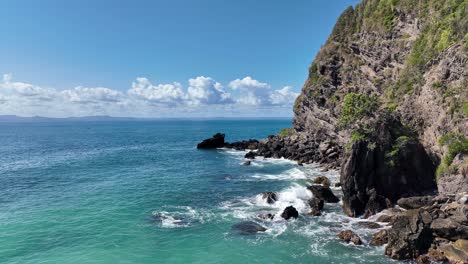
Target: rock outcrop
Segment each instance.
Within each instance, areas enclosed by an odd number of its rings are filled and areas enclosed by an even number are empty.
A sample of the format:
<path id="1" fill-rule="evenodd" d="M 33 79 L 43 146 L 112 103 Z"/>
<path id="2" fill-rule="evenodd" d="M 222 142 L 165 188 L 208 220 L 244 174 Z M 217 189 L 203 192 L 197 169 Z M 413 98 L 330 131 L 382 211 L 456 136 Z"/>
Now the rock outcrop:
<path id="1" fill-rule="evenodd" d="M 351 243 L 351 242 L 356 245 L 362 245 L 362 241 L 360 237 L 357 234 L 350 230 L 343 230 L 345 231 L 341 231 L 338 236 L 342 241 L 349 243 Z"/>
<path id="2" fill-rule="evenodd" d="M 204 140 L 200 143 L 197 146 L 198 149 L 209 149 L 220 148 L 224 147 L 225 143 L 225 134 L 217 133 L 211 138 L 209 138 Z"/>
<path id="3" fill-rule="evenodd" d="M 340 201 L 339 200 L 333 193 L 330 188 L 325 186 L 319 185 L 311 185 L 313 186 L 308 186 L 307 189 L 311 191 L 314 196 L 320 200 L 322 200 L 327 203 L 337 203 Z"/>
<path id="4" fill-rule="evenodd" d="M 441 204 L 437 203 L 406 211 L 398 216 L 393 225 L 388 231 L 388 244 L 385 251 L 386 254 L 395 259 L 412 259 L 430 253 L 431 249 L 435 249 L 442 252 L 451 250 L 451 246 L 440 246 L 445 244 L 468 239 L 468 205 L 451 200 Z M 439 241 L 445 241 L 442 245 Z"/>
<path id="5" fill-rule="evenodd" d="M 286 220 L 290 220 L 288 219 L 294 218 L 294 219 L 298 218 L 299 214 L 297 210 L 293 206 L 289 206 L 285 208 L 281 215 L 281 217 L 285 219 Z"/>
<path id="6" fill-rule="evenodd" d="M 273 192 L 266 192 L 262 193 L 262 199 L 264 199 L 268 204 L 272 204 L 276 202 L 278 199 L 277 193 Z"/>
<path id="7" fill-rule="evenodd" d="M 391 206 L 400 198 L 418 195 L 430 194 L 436 191 L 436 185 L 434 176 L 435 166 L 423 147 L 417 140 L 403 134 L 404 128 L 398 120 L 391 116 L 385 116 L 377 122 L 377 126 L 374 133 L 370 135 L 368 140 L 357 140 L 352 146 L 349 155 L 344 159 L 340 177 L 343 193 L 343 205 L 345 213 L 350 216 L 371 215 Z"/>
<path id="8" fill-rule="evenodd" d="M 308 201 L 309 207 L 310 205 L 311 210 L 309 214 L 313 216 L 320 216 L 321 214 L 321 212 L 324 206 L 324 202 L 323 200 L 316 197 L 314 197 Z"/>

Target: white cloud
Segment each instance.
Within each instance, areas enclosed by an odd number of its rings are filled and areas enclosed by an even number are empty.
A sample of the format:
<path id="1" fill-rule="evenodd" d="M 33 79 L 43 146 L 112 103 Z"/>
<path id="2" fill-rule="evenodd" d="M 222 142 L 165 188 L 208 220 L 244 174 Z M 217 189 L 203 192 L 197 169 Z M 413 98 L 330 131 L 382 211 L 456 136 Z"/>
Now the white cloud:
<path id="1" fill-rule="evenodd" d="M 189 80 L 188 97 L 190 102 L 196 105 L 205 104 L 228 104 L 233 102 L 229 93 L 225 92 L 221 84 L 209 77 L 200 76 Z"/>
<path id="2" fill-rule="evenodd" d="M 148 101 L 154 103 L 166 104 L 171 105 L 179 103 L 186 98 L 186 96 L 183 91 L 181 83 L 174 82 L 173 84 L 161 84 L 153 85 L 148 79 L 143 77 L 139 77 L 133 82 L 130 90 L 128 90 L 128 94 L 133 97 L 139 99 Z"/>
<path id="3" fill-rule="evenodd" d="M 80 103 L 84 103 L 84 104 L 88 103 L 111 102 L 117 102 L 121 101 L 124 97 L 123 93 L 107 88 L 100 87 L 92 88 L 80 87 L 76 87 L 73 89 L 61 91 L 61 95 L 63 95 L 65 99 L 71 102 Z"/>
<path id="4" fill-rule="evenodd" d="M 281 89 L 277 90 L 270 94 L 270 100 L 271 104 L 276 105 L 289 105 L 293 103 L 299 94 L 300 93 L 293 92 L 291 86 L 286 86 Z"/>
<path id="5" fill-rule="evenodd" d="M 290 86 L 287 86 L 281 89 L 277 90 L 273 90 L 268 83 L 263 83 L 248 76 L 241 79 L 237 79 L 230 82 L 229 86 L 233 89 L 240 90 L 241 95 L 237 102 L 241 104 L 254 106 L 267 105 L 288 105 L 292 104 L 299 93 L 292 92 Z"/>
<path id="6" fill-rule="evenodd" d="M 251 78 L 252 77 L 248 76 L 241 79 L 237 79 L 230 82 L 229 85 L 232 89 L 261 89 L 270 88 L 270 85 L 266 83 L 263 83 Z"/>
<path id="7" fill-rule="evenodd" d="M 9 114 L 28 116 L 38 115 L 56 117 L 94 115 L 129 116 L 142 117 L 183 117 L 236 116 L 278 116 L 292 113 L 290 106 L 298 94 L 293 91 L 291 87 L 287 86 L 277 90 L 272 89 L 268 83 L 261 82 L 250 77 L 231 81 L 225 90 L 222 84 L 209 77 L 201 76 L 189 79 L 186 90 L 182 84 L 176 82 L 168 84 L 154 84 L 146 78 L 142 77 L 135 79 L 127 91 L 120 91 L 103 87 L 85 87 L 81 86 L 60 90 L 52 88 L 47 88 L 32 84 L 14 81 L 11 74 L 5 74 L 0 82 L 0 115 Z"/>

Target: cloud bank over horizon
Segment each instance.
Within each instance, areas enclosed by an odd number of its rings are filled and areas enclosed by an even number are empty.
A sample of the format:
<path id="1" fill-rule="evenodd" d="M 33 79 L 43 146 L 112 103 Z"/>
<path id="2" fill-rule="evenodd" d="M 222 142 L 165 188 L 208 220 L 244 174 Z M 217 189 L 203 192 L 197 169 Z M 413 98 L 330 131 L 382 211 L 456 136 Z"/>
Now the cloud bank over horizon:
<path id="1" fill-rule="evenodd" d="M 155 83 L 144 77 L 137 77 L 126 92 L 104 87 L 87 87 L 79 86 L 68 89 L 59 89 L 40 86 L 14 80 L 12 74 L 4 74 L 0 84 L 0 115 L 6 115 L 60 117 L 103 115 L 129 117 L 275 117 L 292 116 L 292 106 L 299 93 L 293 91 L 291 86 L 274 89 L 270 84 L 256 80 L 249 76 L 229 82 L 226 87 L 211 77 L 199 76 L 188 80 L 186 86 L 178 82 L 168 83 Z"/>

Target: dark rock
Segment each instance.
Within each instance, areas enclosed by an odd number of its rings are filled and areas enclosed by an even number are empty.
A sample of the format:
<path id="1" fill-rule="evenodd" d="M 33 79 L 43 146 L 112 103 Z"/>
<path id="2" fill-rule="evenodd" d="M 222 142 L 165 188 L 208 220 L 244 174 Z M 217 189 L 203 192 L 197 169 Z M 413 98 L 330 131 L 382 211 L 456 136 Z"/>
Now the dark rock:
<path id="1" fill-rule="evenodd" d="M 433 220 L 430 227 L 435 234 L 440 237 L 448 239 L 452 241 L 459 239 L 468 239 L 468 223 L 462 219 L 459 223 L 456 217 L 452 217 L 443 219 L 439 218 Z M 466 220 L 466 215 L 465 218 Z"/>
<path id="2" fill-rule="evenodd" d="M 227 148 L 231 148 L 237 150 L 256 149 L 259 147 L 260 143 L 258 140 L 254 139 L 248 139 L 250 140 L 246 140 L 230 143 L 226 143 L 225 146 Z"/>
<path id="3" fill-rule="evenodd" d="M 388 230 L 388 244 L 384 253 L 394 259 L 413 259 L 427 253 L 427 252 L 430 247 L 434 237 L 429 227 L 432 220 L 430 213 L 425 210 L 409 210 L 403 215 L 399 215 L 391 229 Z"/>
<path id="4" fill-rule="evenodd" d="M 338 182 L 337 184 L 336 182 L 334 186 L 337 187 L 341 187 L 341 183 Z"/>
<path id="5" fill-rule="evenodd" d="M 309 214 L 313 216 L 317 216 L 321 215 L 321 210 L 323 209 L 324 205 L 324 201 L 316 197 L 314 197 L 308 201 L 309 205 L 311 208 L 311 210 Z"/>
<path id="6" fill-rule="evenodd" d="M 356 245 L 360 245 L 362 244 L 362 240 L 361 239 L 357 234 L 350 230 L 343 230 L 345 231 L 341 231 L 338 236 L 341 240 L 347 243 L 349 243 L 351 242 Z"/>
<path id="7" fill-rule="evenodd" d="M 388 235 L 387 230 L 384 229 L 379 231 L 378 232 L 373 234 L 370 243 L 370 245 L 375 246 L 380 246 L 386 244 L 388 241 Z"/>
<path id="8" fill-rule="evenodd" d="M 273 219 L 275 215 L 271 213 L 262 213 L 258 215 L 258 218 L 265 220 L 271 220 Z"/>
<path id="9" fill-rule="evenodd" d="M 311 191 L 315 197 L 328 203 L 337 203 L 340 201 L 339 200 L 333 193 L 329 187 L 327 187 L 319 185 L 311 185 L 313 186 L 308 186 L 307 189 Z"/>
<path id="10" fill-rule="evenodd" d="M 240 164 L 243 166 L 250 166 L 251 165 L 251 161 L 246 161 Z"/>
<path id="11" fill-rule="evenodd" d="M 397 202 L 397 204 L 401 207 L 405 209 L 416 209 L 420 208 L 424 206 L 429 206 L 433 204 L 434 196 L 418 196 L 414 197 L 400 198 Z"/>
<path id="12" fill-rule="evenodd" d="M 232 226 L 232 230 L 233 230 L 238 233 L 244 235 L 248 235 L 255 234 L 259 232 L 263 232 L 267 230 L 266 228 L 254 222 L 250 221 L 245 221 L 236 224 Z"/>
<path id="13" fill-rule="evenodd" d="M 394 204 L 399 198 L 433 193 L 436 189 L 436 184 L 434 178 L 435 166 L 421 144 L 416 140 L 409 137 L 401 137 L 399 133 L 405 129 L 395 117 L 389 117 L 379 122 L 374 135 L 367 140 L 357 140 L 352 146 L 350 153 L 343 161 L 340 177 L 343 193 L 343 207 L 346 214 L 350 216 L 359 216 L 365 213 L 368 208 L 368 213 L 374 213 L 386 206 L 385 198 Z M 372 208 L 368 207 L 369 200 L 374 193 L 374 199 Z"/>
<path id="14" fill-rule="evenodd" d="M 265 199 L 268 204 L 272 204 L 276 202 L 278 199 L 277 194 L 274 192 L 266 192 L 262 193 L 262 198 Z"/>
<path id="15" fill-rule="evenodd" d="M 379 224 L 374 222 L 363 221 L 361 222 L 357 222 L 355 225 L 358 227 L 370 229 L 377 229 L 383 227 Z"/>
<path id="16" fill-rule="evenodd" d="M 330 180 L 325 176 L 320 176 L 316 178 L 313 181 L 313 183 L 318 184 L 323 184 L 321 185 L 328 186 L 328 188 L 331 184 Z"/>
<path id="17" fill-rule="evenodd" d="M 252 151 L 251 151 L 247 153 L 246 153 L 244 157 L 244 158 L 249 159 L 255 159 L 256 155 L 256 153 Z"/>
<path id="18" fill-rule="evenodd" d="M 286 207 L 281 215 L 284 219 L 289 220 L 291 218 L 298 218 L 299 214 L 297 210 L 292 206 L 287 206 L 289 207 Z"/>
<path id="19" fill-rule="evenodd" d="M 200 143 L 197 146 L 198 149 L 208 149 L 219 148 L 224 147 L 225 141 L 224 143 L 225 136 L 224 134 L 218 133 L 211 138 L 206 139 L 204 140 Z"/>
<path id="20" fill-rule="evenodd" d="M 365 209 L 364 214 L 364 218 L 367 218 L 387 208 L 389 208 L 393 206 L 393 205 L 390 200 L 376 193 L 375 189 L 372 189 L 366 192 L 370 195 L 369 196 Z"/>

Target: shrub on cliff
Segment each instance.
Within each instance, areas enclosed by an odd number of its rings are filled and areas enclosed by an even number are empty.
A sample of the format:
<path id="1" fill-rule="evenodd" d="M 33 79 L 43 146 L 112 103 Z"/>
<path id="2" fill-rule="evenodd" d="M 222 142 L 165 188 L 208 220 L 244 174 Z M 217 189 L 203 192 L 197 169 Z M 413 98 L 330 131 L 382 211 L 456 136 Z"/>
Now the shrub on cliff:
<path id="1" fill-rule="evenodd" d="M 363 118 L 373 116 L 374 112 L 378 110 L 378 103 L 377 98 L 378 97 L 355 93 L 349 93 L 344 97 L 344 101 L 339 120 L 339 124 L 342 128 L 346 128 L 350 126 L 354 122 L 358 121 Z"/>
<path id="2" fill-rule="evenodd" d="M 439 179 L 442 174 L 451 170 L 455 168 L 451 168 L 452 163 L 456 155 L 461 154 L 463 155 L 468 154 L 468 140 L 465 136 L 455 133 L 450 133 L 440 137 L 439 142 L 440 146 L 447 146 L 447 151 L 442 160 L 436 172 L 437 179 Z"/>

